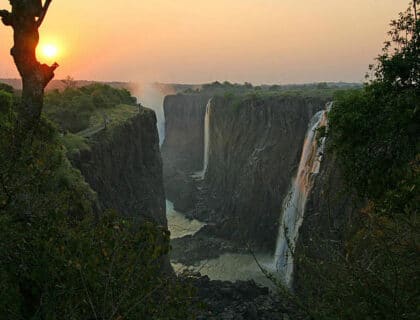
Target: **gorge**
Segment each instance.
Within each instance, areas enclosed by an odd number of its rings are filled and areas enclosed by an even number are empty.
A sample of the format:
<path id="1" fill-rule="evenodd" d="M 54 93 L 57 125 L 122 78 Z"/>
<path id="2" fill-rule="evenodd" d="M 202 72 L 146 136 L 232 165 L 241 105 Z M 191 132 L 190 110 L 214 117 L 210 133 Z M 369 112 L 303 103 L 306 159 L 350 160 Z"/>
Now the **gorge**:
<path id="1" fill-rule="evenodd" d="M 338 201 L 332 211 L 324 196 L 324 189 L 341 184 L 341 178 L 336 175 L 336 165 L 325 149 L 326 138 L 327 113 L 331 107 L 331 94 L 288 94 L 277 92 L 254 93 L 248 89 L 243 92 L 231 94 L 225 90 L 214 92 L 207 90 L 189 92 L 181 91 L 167 95 L 155 88 L 154 99 L 140 96 L 140 100 L 153 102 L 154 111 L 141 106 L 128 118 L 88 137 L 88 147 L 69 153 L 70 160 L 82 173 L 86 181 L 97 194 L 100 209 L 116 209 L 124 215 L 137 217 L 138 221 L 151 221 L 170 231 L 172 249 L 168 257 L 175 272 L 180 275 L 199 272 L 201 277 L 209 277 L 209 282 L 197 279 L 205 293 L 209 285 L 215 292 L 223 287 L 234 292 L 245 285 L 235 281 L 255 281 L 247 287 L 252 291 L 261 286 L 273 289 L 273 283 L 262 270 L 270 273 L 291 288 L 299 289 L 304 280 L 307 269 L 299 263 L 299 255 L 303 252 L 316 256 L 328 254 L 327 250 L 322 251 L 313 239 L 321 237 L 321 241 L 335 241 L 341 237 L 341 227 L 349 215 L 347 198 Z M 262 314 L 276 308 L 275 298 L 261 291 L 256 298 L 271 301 L 263 310 L 252 304 Z M 332 233 L 323 217 L 328 211 L 328 221 L 336 221 L 336 230 Z M 221 303 L 204 294 L 203 299 L 208 299 L 209 305 Z M 226 308 L 231 308 L 233 301 L 228 298 Z M 163 109 L 165 113 L 157 119 L 156 114 Z M 266 319 L 276 319 L 272 314 Z M 165 268 L 170 268 L 166 259 Z"/>
<path id="2" fill-rule="evenodd" d="M 303 221 L 303 216 L 307 215 L 306 202 L 316 190 L 312 190 L 318 175 L 324 169 L 320 162 L 324 159 L 325 138 L 319 135 L 326 129 L 326 115 L 332 104 L 327 102 L 332 97 L 308 96 L 289 96 L 279 93 L 258 96 L 244 95 L 238 97 L 216 94 L 209 98 L 209 94 L 205 90 L 199 94 L 180 94 L 166 97 L 164 104 L 167 136 L 162 147 L 165 186 L 169 187 L 168 198 L 186 217 L 204 222 L 205 226 L 195 234 L 172 241 L 174 250 L 171 258 L 180 268 L 179 261 L 218 279 L 230 280 L 253 279 L 268 285 L 260 269 L 260 265 L 271 272 L 281 274 L 286 284 L 291 285 L 291 276 L 294 268 L 289 245 L 298 251 L 298 233 Z M 182 137 L 182 153 L 175 143 L 179 142 L 170 137 Z M 290 234 L 291 244 L 284 232 L 286 228 Z M 256 254 L 258 263 L 253 259 Z"/>
<path id="3" fill-rule="evenodd" d="M 0 21 L 14 33 L 4 33 L 1 53 L 2 77 L 19 77 L 0 79 L 0 319 L 15 320 L 339 320 L 418 320 L 420 312 L 419 268 L 420 150 L 420 0 L 413 0 L 390 22 L 386 38 L 382 43 L 384 21 L 403 4 L 329 1 L 311 4 L 294 1 L 132 1 L 115 3 L 39 0 L 12 0 L 0 10 Z M 371 62 L 363 80 L 362 69 Z"/>

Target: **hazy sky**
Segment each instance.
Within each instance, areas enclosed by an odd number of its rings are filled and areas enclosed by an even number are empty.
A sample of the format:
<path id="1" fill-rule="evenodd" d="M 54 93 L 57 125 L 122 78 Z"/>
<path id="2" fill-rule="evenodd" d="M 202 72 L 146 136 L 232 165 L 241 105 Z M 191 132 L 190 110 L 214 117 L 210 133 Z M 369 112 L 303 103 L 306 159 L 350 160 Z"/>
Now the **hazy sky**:
<path id="1" fill-rule="evenodd" d="M 41 42 L 57 44 L 59 51 L 57 60 L 61 66 L 57 72 L 58 79 L 70 75 L 77 79 L 139 81 L 154 81 L 188 83 L 198 83 L 220 80 L 239 82 L 249 81 L 255 83 L 296 83 L 318 81 L 361 81 L 368 66 L 379 52 L 385 39 L 389 21 L 407 7 L 409 0 L 117 0 L 53 0 L 49 13 L 41 31 Z M 9 52 L 12 42 L 12 30 L 2 26 L 0 30 L 0 77 L 17 77 Z M 3 0 L 0 4 L 8 9 L 8 1 Z"/>

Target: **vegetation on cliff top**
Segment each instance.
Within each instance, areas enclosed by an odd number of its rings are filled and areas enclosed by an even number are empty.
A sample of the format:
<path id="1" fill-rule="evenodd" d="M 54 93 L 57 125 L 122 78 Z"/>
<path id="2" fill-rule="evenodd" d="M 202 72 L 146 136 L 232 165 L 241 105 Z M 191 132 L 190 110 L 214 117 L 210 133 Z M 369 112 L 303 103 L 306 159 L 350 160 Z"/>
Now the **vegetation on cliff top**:
<path id="1" fill-rule="evenodd" d="M 76 133 L 89 128 L 101 125 L 106 121 L 113 123 L 123 121 L 137 111 L 137 102 L 136 98 L 131 96 L 130 92 L 124 89 L 117 89 L 105 84 L 96 83 L 82 87 L 77 87 L 70 82 L 63 91 L 54 90 L 46 94 L 44 112 L 47 117 L 56 123 L 62 131 L 68 131 L 71 133 Z"/>
<path id="2" fill-rule="evenodd" d="M 391 23 L 390 40 L 379 57 L 377 67 L 371 67 L 372 77 L 362 90 L 344 92 L 337 95 L 335 104 L 329 115 L 330 123 L 329 133 L 332 150 L 336 155 L 348 186 L 348 192 L 358 194 L 362 208 L 346 231 L 347 237 L 342 251 L 334 249 L 329 253 L 334 257 L 329 260 L 301 260 L 312 273 L 306 277 L 306 298 L 304 308 L 311 317 L 317 319 L 418 319 L 420 305 L 418 279 L 420 225 L 418 220 L 420 179 L 420 146 L 419 141 L 420 121 L 420 24 L 418 13 L 415 4 Z"/>
<path id="3" fill-rule="evenodd" d="M 17 130 L 14 109 L 15 97 L 8 92 L 0 91 L 0 263 L 0 319 L 147 319 L 187 319 L 192 316 L 186 311 L 191 293 L 190 289 L 165 276 L 161 271 L 161 258 L 169 251 L 169 239 L 167 231 L 151 224 L 138 225 L 129 219 L 123 219 L 113 212 L 99 213 L 95 205 L 96 197 L 79 172 L 72 167 L 66 157 L 59 133 L 47 120 L 41 120 L 36 131 L 22 142 L 15 139 Z"/>
<path id="4" fill-rule="evenodd" d="M 58 64 L 48 66 L 37 61 L 35 50 L 39 41 L 39 29 L 47 13 L 51 0 L 40 1 L 10 1 L 13 10 L 0 10 L 2 23 L 14 29 L 14 46 L 11 53 L 22 79 L 23 89 L 20 97 L 15 97 L 10 87 L 6 85 L 0 85 L 0 319 L 14 320 L 27 319 L 72 319 L 189 319 L 193 317 L 188 308 L 192 297 L 189 288 L 162 272 L 164 257 L 170 248 L 168 230 L 150 223 L 141 223 L 121 218 L 116 213 L 99 212 L 94 193 L 78 171 L 73 168 L 66 157 L 58 130 L 42 116 L 45 88 L 53 77 Z M 78 131 L 88 126 L 93 111 L 107 109 L 119 104 L 134 105 L 135 101 L 128 92 L 96 84 L 78 89 L 68 87 L 63 93 L 53 92 L 47 99 L 47 113 L 52 120 L 59 124 L 62 130 Z"/>
<path id="5" fill-rule="evenodd" d="M 290 97 L 305 98 L 319 98 L 326 102 L 333 99 L 334 95 L 338 92 L 349 90 L 349 88 L 360 89 L 361 85 L 354 83 L 317 83 L 307 84 L 285 85 L 266 85 L 254 86 L 250 83 L 241 84 L 226 82 L 221 83 L 216 81 L 212 83 L 203 85 L 198 89 L 188 89 L 178 94 L 201 94 L 225 98 L 227 103 L 231 104 L 233 109 L 237 110 L 241 104 L 248 102 L 256 102 L 263 101 L 270 98 L 286 98 Z"/>
<path id="6" fill-rule="evenodd" d="M 77 86 L 70 80 L 66 80 L 66 86 L 62 91 L 54 90 L 47 93 L 45 99 L 44 115 L 50 120 L 56 124 L 58 128 L 62 133 L 62 141 L 67 150 L 69 156 L 82 150 L 87 150 L 90 148 L 87 139 L 100 131 L 114 127 L 123 123 L 132 117 L 138 114 L 139 110 L 137 103 L 137 99 L 130 94 L 128 90 L 114 88 L 109 85 L 105 84 L 96 83 L 85 86 Z"/>

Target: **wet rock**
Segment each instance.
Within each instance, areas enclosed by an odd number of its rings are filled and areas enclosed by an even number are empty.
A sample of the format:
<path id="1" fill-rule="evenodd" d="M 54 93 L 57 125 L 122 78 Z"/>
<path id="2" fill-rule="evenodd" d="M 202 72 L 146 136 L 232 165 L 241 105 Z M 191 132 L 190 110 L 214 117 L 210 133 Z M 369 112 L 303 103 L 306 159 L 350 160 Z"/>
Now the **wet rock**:
<path id="1" fill-rule="evenodd" d="M 206 276 L 202 277 L 196 274 L 194 277 L 188 279 L 197 290 L 198 300 L 204 303 L 205 307 L 199 314 L 197 319 L 220 320 L 220 319 L 241 320 L 282 320 L 284 310 L 279 300 L 276 296 L 269 292 L 268 288 L 261 287 L 253 281 L 239 281 L 235 282 L 223 281 L 212 281 Z"/>
<path id="2" fill-rule="evenodd" d="M 167 121 L 167 137 L 162 148 L 165 186 L 168 198 L 175 204 L 175 208 L 192 218 L 215 224 L 213 236 L 234 242 L 240 245 L 250 244 L 254 250 L 274 251 L 278 227 L 279 215 L 284 197 L 287 193 L 291 180 L 297 168 L 308 123 L 314 113 L 324 107 L 326 100 L 315 97 L 311 98 L 278 96 L 266 97 L 257 100 L 250 98 L 239 100 L 238 105 L 233 105 L 231 100 L 221 96 L 213 98 L 210 125 L 210 140 L 209 163 L 204 181 L 195 181 L 191 174 L 202 169 L 204 149 L 204 121 L 206 105 L 210 97 L 204 94 L 180 95 L 167 97 L 165 101 L 165 114 Z"/>
<path id="3" fill-rule="evenodd" d="M 171 258 L 171 261 L 189 266 L 195 265 L 201 261 L 206 260 L 214 259 L 225 253 L 240 253 L 247 252 L 245 248 L 240 248 L 231 242 L 211 236 L 205 230 L 201 231 L 192 236 L 186 236 L 181 238 L 173 239 L 171 242 L 172 249 L 170 254 Z"/>

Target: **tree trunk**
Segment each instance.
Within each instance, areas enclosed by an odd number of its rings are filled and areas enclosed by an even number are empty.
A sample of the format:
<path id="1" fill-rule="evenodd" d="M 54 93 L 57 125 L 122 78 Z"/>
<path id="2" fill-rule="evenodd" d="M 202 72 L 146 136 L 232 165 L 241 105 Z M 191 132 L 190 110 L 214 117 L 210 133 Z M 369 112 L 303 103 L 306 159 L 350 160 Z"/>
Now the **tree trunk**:
<path id="1" fill-rule="evenodd" d="M 11 54 L 22 79 L 22 97 L 20 107 L 18 111 L 20 125 L 25 129 L 34 128 L 39 121 L 43 106 L 44 91 L 46 86 L 54 78 L 54 71 L 58 66 L 56 63 L 51 66 L 39 63 L 36 57 L 36 48 L 39 42 L 39 32 L 38 30 L 42 23 L 51 1 L 51 0 L 46 1 L 43 8 L 40 0 L 11 0 L 12 9 L 11 13 L 5 10 L 0 11 L 0 15 L 4 24 L 12 27 L 14 31 L 14 46 L 11 50 Z"/>

